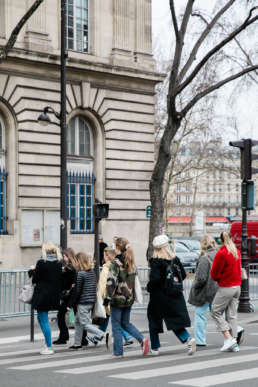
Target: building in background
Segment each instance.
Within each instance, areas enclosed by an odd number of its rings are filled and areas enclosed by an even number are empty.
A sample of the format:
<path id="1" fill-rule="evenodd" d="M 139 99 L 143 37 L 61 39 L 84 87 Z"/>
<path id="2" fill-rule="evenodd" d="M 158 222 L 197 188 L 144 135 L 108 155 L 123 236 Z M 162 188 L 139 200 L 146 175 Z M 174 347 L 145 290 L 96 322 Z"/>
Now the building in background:
<path id="1" fill-rule="evenodd" d="M 149 181 L 154 161 L 154 87 L 163 78 L 155 72 L 155 64 L 152 57 L 151 26 L 151 0 L 79 0 L 69 0 L 67 8 L 67 46 L 68 50 L 67 69 L 67 114 L 68 132 L 67 181 L 68 245 L 76 250 L 84 250 L 93 253 L 94 243 L 94 228 L 93 205 L 95 198 L 110 205 L 109 219 L 101 222 L 101 232 L 106 243 L 111 243 L 114 235 L 128 237 L 135 251 L 137 263 L 144 263 L 148 239 L 148 221 L 145 216 L 145 209 L 149 201 Z M 60 106 L 60 0 L 45 0 L 31 18 L 20 34 L 17 42 L 5 61 L 0 64 L 0 251 L 2 268 L 27 267 L 39 257 L 42 241 L 50 239 L 59 244 L 60 194 L 60 130 L 58 120 L 52 115 L 53 124 L 43 127 L 36 121 L 45 106 L 50 106 L 59 112 Z M 0 46 L 4 46 L 12 30 L 35 0 L 0 0 Z"/>
<path id="2" fill-rule="evenodd" d="M 167 229 L 168 233 L 174 236 L 190 236 L 201 235 L 196 228 L 196 217 L 199 213 L 203 214 L 204 222 L 204 227 L 203 232 L 216 236 L 222 231 L 227 228 L 231 219 L 239 219 L 241 216 L 241 190 L 240 167 L 240 151 L 231 147 L 222 145 L 222 141 L 217 141 L 216 143 L 210 144 L 205 155 L 200 162 L 197 168 L 189 169 L 185 172 L 177 176 L 175 183 L 171 185 L 168 197 L 168 218 Z M 178 158 L 178 165 L 186 163 L 186 154 L 184 149 Z M 256 205 L 258 205 L 258 186 L 256 182 Z M 196 152 L 198 148 L 194 144 L 190 151 Z M 253 175 L 253 180 L 257 181 L 257 175 Z M 255 214 L 255 211 L 251 211 L 250 214 Z"/>

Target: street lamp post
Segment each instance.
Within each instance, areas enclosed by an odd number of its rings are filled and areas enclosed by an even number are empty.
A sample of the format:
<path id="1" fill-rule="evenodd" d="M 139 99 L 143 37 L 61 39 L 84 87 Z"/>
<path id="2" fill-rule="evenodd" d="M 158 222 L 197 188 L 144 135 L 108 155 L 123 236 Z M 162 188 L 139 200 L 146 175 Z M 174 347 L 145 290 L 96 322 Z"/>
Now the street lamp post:
<path id="1" fill-rule="evenodd" d="M 67 131 L 66 124 L 66 63 L 67 53 L 66 49 L 67 25 L 67 13 L 66 0 L 61 0 L 61 64 L 60 81 L 61 85 L 60 118 L 61 142 L 61 171 L 60 194 L 61 198 L 60 209 L 61 214 L 60 239 L 60 245 L 62 249 L 67 248 L 67 219 L 66 196 L 66 166 L 67 144 L 66 136 Z"/>
<path id="2" fill-rule="evenodd" d="M 52 107 L 48 106 L 44 108 L 44 112 L 38 117 L 38 121 L 44 126 L 52 122 L 46 113 L 51 112 L 59 119 L 60 123 L 61 151 L 61 156 L 60 187 L 60 245 L 62 249 L 67 248 L 67 223 L 66 188 L 66 173 L 67 143 L 66 109 L 66 65 L 67 51 L 66 47 L 67 27 L 67 4 L 66 0 L 61 0 L 61 41 L 60 64 L 60 113 L 56 112 Z"/>

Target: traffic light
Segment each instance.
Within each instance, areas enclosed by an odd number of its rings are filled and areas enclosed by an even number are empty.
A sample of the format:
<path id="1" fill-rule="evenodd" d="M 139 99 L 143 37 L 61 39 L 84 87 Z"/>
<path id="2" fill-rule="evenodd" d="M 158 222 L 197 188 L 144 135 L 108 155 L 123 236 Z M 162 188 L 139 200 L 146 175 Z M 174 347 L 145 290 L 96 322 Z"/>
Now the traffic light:
<path id="1" fill-rule="evenodd" d="M 258 141 L 257 140 L 247 139 L 243 139 L 239 141 L 231 141 L 230 140 L 229 145 L 235 147 L 240 148 L 241 154 L 241 179 L 247 181 L 247 180 L 251 180 L 252 176 L 252 174 L 258 173 L 258 168 L 253 168 L 252 165 L 252 161 L 254 160 L 258 160 L 258 154 L 252 154 L 252 147 L 256 145 L 258 145 Z"/>
<path id="2" fill-rule="evenodd" d="M 94 206 L 94 214 L 95 218 L 99 220 L 103 218 L 108 218 L 109 210 L 109 204 L 97 203 L 95 203 Z"/>
<path id="3" fill-rule="evenodd" d="M 152 206 L 151 205 L 147 205 L 146 208 L 146 218 L 149 219 L 151 218 L 152 212 Z"/>

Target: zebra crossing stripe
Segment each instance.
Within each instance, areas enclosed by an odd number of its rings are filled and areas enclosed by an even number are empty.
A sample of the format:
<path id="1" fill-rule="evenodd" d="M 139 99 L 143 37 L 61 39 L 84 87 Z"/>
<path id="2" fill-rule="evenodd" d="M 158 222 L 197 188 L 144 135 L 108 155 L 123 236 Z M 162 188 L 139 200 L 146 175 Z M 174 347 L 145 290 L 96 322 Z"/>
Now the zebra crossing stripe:
<path id="1" fill-rule="evenodd" d="M 244 381 L 252 379 L 258 379 L 258 368 L 250 368 L 252 369 L 247 369 L 225 373 L 221 373 L 217 375 L 195 378 L 173 382 L 169 382 L 169 384 L 185 385 L 195 387 L 207 387 L 219 385 L 228 383 Z"/>
<path id="2" fill-rule="evenodd" d="M 148 366 L 152 364 L 156 364 L 168 362 L 173 362 L 173 360 L 180 360 L 182 359 L 187 360 L 191 359 L 185 354 L 172 353 L 172 354 L 156 357 L 152 357 L 148 356 L 135 360 L 126 360 L 126 358 L 117 360 L 113 359 L 112 363 L 101 364 L 101 371 L 106 371 L 115 370 L 123 368 L 135 367 L 144 366 Z M 71 374 L 83 374 L 94 373 L 99 371 L 99 364 L 96 365 L 80 367 L 62 370 L 55 371 L 56 373 Z M 217 354 L 219 350 L 215 349 L 216 350 L 210 350 L 208 354 L 207 351 L 203 351 L 199 354 L 195 356 L 199 358 L 202 357 L 207 357 L 207 355 Z"/>
<path id="3" fill-rule="evenodd" d="M 15 358 L 15 360 L 10 358 L 6 359 L 1 359 L 0 365 L 4 365 L 13 364 L 15 361 L 15 364 L 28 362 L 39 361 L 39 360 L 42 361 L 43 359 L 42 355 L 39 355 L 39 351 L 37 351 L 37 352 L 34 356 L 30 356 L 24 357 Z M 55 358 L 65 358 L 71 356 L 71 352 L 69 351 L 65 352 L 63 352 L 55 353 Z M 73 357 L 74 356 L 82 355 L 82 352 L 78 352 L 80 351 L 73 353 Z M 87 354 L 94 353 L 96 354 L 96 351 L 87 351 Z M 35 350 L 32 352 L 35 353 Z M 14 355 L 16 354 L 14 353 L 13 353 Z M 46 359 L 45 356 L 44 359 Z"/>
<path id="4" fill-rule="evenodd" d="M 84 355 L 85 356 L 74 359 L 62 360 L 54 360 L 55 356 L 51 355 L 51 361 L 42 362 L 43 360 L 50 359 L 46 357 L 40 356 L 41 362 L 39 363 L 31 364 L 27 365 L 10 367 L 9 369 L 21 370 L 26 371 L 48 368 L 60 367 L 65 366 L 76 365 L 84 363 L 96 362 L 108 360 L 112 360 L 111 358 L 111 354 L 100 355 L 92 356 L 87 356 L 87 350 L 81 351 L 76 352 L 76 354 Z M 134 356 L 143 354 L 141 350 L 134 350 L 136 351 L 131 351 L 127 353 L 130 356 Z M 169 346 L 163 349 L 166 352 L 170 350 L 174 350 L 179 348 L 182 349 L 182 345 L 177 346 Z M 70 351 L 66 353 L 71 356 L 75 354 L 75 353 Z M 24 363 L 27 361 L 24 357 L 23 361 Z"/>
<path id="5" fill-rule="evenodd" d="M 233 356 L 229 357 L 223 356 L 222 358 L 210 360 L 191 363 L 185 362 L 181 365 L 176 365 L 174 368 L 172 363 L 169 367 L 158 368 L 147 370 L 142 370 L 137 372 L 133 372 L 113 375 L 108 376 L 114 378 L 132 380 L 145 379 L 162 376 L 178 374 L 193 371 L 197 371 L 205 369 L 234 364 L 238 364 L 246 362 L 254 361 L 258 360 L 258 353 L 253 354 L 245 355 L 240 356 L 239 353 L 235 353 Z"/>

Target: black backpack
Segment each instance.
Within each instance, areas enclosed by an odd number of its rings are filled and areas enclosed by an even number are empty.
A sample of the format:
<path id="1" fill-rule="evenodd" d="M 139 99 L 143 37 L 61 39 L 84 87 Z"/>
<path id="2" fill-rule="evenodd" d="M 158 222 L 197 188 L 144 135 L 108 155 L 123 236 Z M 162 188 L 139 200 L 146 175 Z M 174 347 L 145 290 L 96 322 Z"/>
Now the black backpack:
<path id="1" fill-rule="evenodd" d="M 183 290 L 183 283 L 181 271 L 179 266 L 172 262 L 168 262 L 166 269 L 166 274 L 164 288 L 165 294 L 168 296 L 177 296 L 182 294 Z M 174 277 L 178 277 L 178 281 L 174 281 Z"/>

